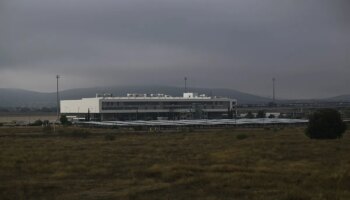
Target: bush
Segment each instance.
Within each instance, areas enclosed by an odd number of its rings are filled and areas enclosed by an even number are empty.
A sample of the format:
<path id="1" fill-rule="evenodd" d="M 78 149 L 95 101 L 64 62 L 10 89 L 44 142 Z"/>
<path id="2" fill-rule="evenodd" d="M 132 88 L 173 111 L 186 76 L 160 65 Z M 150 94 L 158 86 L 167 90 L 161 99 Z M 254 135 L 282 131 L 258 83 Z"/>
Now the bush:
<path id="1" fill-rule="evenodd" d="M 50 124 L 49 120 L 44 120 L 43 123 L 44 126 L 49 126 Z"/>
<path id="2" fill-rule="evenodd" d="M 44 126 L 42 130 L 44 134 L 45 133 L 48 134 L 52 133 L 53 129 L 50 125 L 45 125 L 47 126 Z"/>
<path id="3" fill-rule="evenodd" d="M 115 135 L 110 133 L 110 134 L 105 135 L 104 139 L 105 137 L 105 140 L 110 141 L 116 140 L 115 139 Z"/>
<path id="4" fill-rule="evenodd" d="M 3 123 L 0 123 L 0 127 L 3 126 Z"/>
<path id="5" fill-rule="evenodd" d="M 61 115 L 60 117 L 60 121 L 62 125 L 67 126 L 72 124 L 69 120 L 68 122 L 68 117 L 67 119 L 66 115 Z"/>
<path id="6" fill-rule="evenodd" d="M 42 126 L 43 124 L 44 123 L 40 120 L 37 120 L 35 121 L 30 125 L 35 126 Z"/>
<path id="7" fill-rule="evenodd" d="M 250 111 L 249 111 L 246 116 L 246 118 L 250 119 L 254 118 L 254 116 L 252 112 Z"/>
<path id="8" fill-rule="evenodd" d="M 86 138 L 92 134 L 88 131 L 86 130 L 75 130 L 74 131 L 73 130 L 71 134 L 73 137 Z"/>
<path id="9" fill-rule="evenodd" d="M 271 114 L 267 117 L 271 119 L 275 118 L 275 115 Z"/>
<path id="10" fill-rule="evenodd" d="M 256 118 L 266 118 L 266 112 L 263 110 L 259 110 L 261 111 L 258 111 Z"/>
<path id="11" fill-rule="evenodd" d="M 86 138 L 92 134 L 89 131 L 81 129 L 77 129 L 75 130 L 59 130 L 59 135 L 68 137 L 85 138 Z"/>
<path id="12" fill-rule="evenodd" d="M 188 132 L 194 132 L 196 130 L 192 127 L 189 127 L 188 130 Z"/>
<path id="13" fill-rule="evenodd" d="M 235 137 L 239 140 L 242 140 L 247 138 L 249 137 L 245 134 L 239 134 Z"/>
<path id="14" fill-rule="evenodd" d="M 143 131 L 144 129 L 144 127 L 142 126 L 138 126 L 134 127 L 134 130 L 137 131 Z"/>
<path id="15" fill-rule="evenodd" d="M 343 134 L 346 130 L 346 125 L 341 118 L 341 117 L 340 113 L 336 110 L 332 109 L 321 109 L 309 116 L 309 122 L 308 126 L 306 130 L 306 134 L 309 138 L 316 139 L 332 139 L 341 138 Z"/>

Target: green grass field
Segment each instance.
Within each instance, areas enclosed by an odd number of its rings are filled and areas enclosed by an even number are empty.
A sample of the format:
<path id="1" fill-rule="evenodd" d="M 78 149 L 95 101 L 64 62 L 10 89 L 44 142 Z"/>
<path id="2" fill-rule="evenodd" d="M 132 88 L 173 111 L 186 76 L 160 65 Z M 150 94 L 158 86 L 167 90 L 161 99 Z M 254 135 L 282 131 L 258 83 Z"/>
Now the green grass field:
<path id="1" fill-rule="evenodd" d="M 139 133 L 114 129 L 90 129 L 91 134 L 86 137 L 82 134 L 76 136 L 68 130 L 60 130 L 59 134 L 47 134 L 41 132 L 41 128 L 0 128 L 0 199 L 144 199 L 205 199 L 299 200 L 330 199 L 328 200 L 350 199 L 350 134 L 346 133 L 344 139 L 319 141 L 306 138 L 302 128 L 286 128 L 282 130 L 242 129 L 202 130 L 170 133 Z"/>

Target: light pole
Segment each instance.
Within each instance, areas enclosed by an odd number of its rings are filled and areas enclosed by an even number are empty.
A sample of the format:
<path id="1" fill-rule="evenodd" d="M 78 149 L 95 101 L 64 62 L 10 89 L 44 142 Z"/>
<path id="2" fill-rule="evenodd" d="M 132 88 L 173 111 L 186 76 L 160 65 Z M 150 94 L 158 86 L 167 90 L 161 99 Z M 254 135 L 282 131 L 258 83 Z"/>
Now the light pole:
<path id="1" fill-rule="evenodd" d="M 57 98 L 57 122 L 59 119 L 60 110 L 60 106 L 59 103 L 60 105 L 59 100 L 59 81 L 60 75 L 56 75 L 57 83 L 56 87 L 57 86 L 56 96 Z"/>
<path id="2" fill-rule="evenodd" d="M 187 92 L 187 77 L 184 77 L 185 83 L 185 92 Z"/>
<path id="3" fill-rule="evenodd" d="M 273 85 L 273 103 L 275 103 L 275 85 L 276 79 L 274 78 L 272 79 Z"/>
<path id="4" fill-rule="evenodd" d="M 237 100 L 235 100 L 235 107 L 234 105 L 235 113 L 235 127 L 237 127 L 237 117 L 238 113 L 237 108 L 238 104 L 237 106 Z"/>

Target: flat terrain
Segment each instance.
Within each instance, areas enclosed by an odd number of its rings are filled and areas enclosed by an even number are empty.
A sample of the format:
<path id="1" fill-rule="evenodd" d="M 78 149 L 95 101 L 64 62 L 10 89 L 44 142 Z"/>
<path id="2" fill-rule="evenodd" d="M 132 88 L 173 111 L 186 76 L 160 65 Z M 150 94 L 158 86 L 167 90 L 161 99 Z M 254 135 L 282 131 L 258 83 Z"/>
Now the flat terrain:
<path id="1" fill-rule="evenodd" d="M 53 121 L 56 119 L 57 119 L 56 113 L 15 113 L 0 113 L 0 123 L 8 123 L 16 121 L 18 122 L 22 122 L 31 123 L 37 120 L 48 120 Z"/>
<path id="2" fill-rule="evenodd" d="M 247 199 L 258 200 L 274 199 L 283 200 L 350 199 L 350 136 L 348 132 L 342 140 L 317 141 L 306 138 L 303 133 L 303 128 L 265 129 L 227 129 L 217 130 L 179 131 L 175 133 L 139 133 L 131 131 L 125 132 L 115 129 L 90 129 L 91 135 L 79 130 L 60 129 L 59 134 L 43 133 L 41 128 L 0 128 L 0 199 L 141 199 Z"/>

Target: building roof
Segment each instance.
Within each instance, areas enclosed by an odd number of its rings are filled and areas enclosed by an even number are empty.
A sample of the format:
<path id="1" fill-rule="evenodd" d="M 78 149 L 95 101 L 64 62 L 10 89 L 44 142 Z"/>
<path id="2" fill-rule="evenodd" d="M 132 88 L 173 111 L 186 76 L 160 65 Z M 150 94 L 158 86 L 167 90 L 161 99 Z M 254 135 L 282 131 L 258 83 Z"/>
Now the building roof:
<path id="1" fill-rule="evenodd" d="M 97 94 L 96 97 L 90 98 L 81 98 L 84 99 L 97 99 L 116 100 L 220 100 L 218 101 L 222 100 L 229 101 L 227 100 L 237 101 L 234 99 L 232 99 L 224 97 L 216 97 L 218 96 L 211 97 L 204 95 L 199 95 L 196 93 L 186 93 L 181 97 L 173 97 L 169 95 L 161 94 L 140 94 L 128 93 L 127 96 L 119 97 L 115 97 L 111 94 Z"/>

